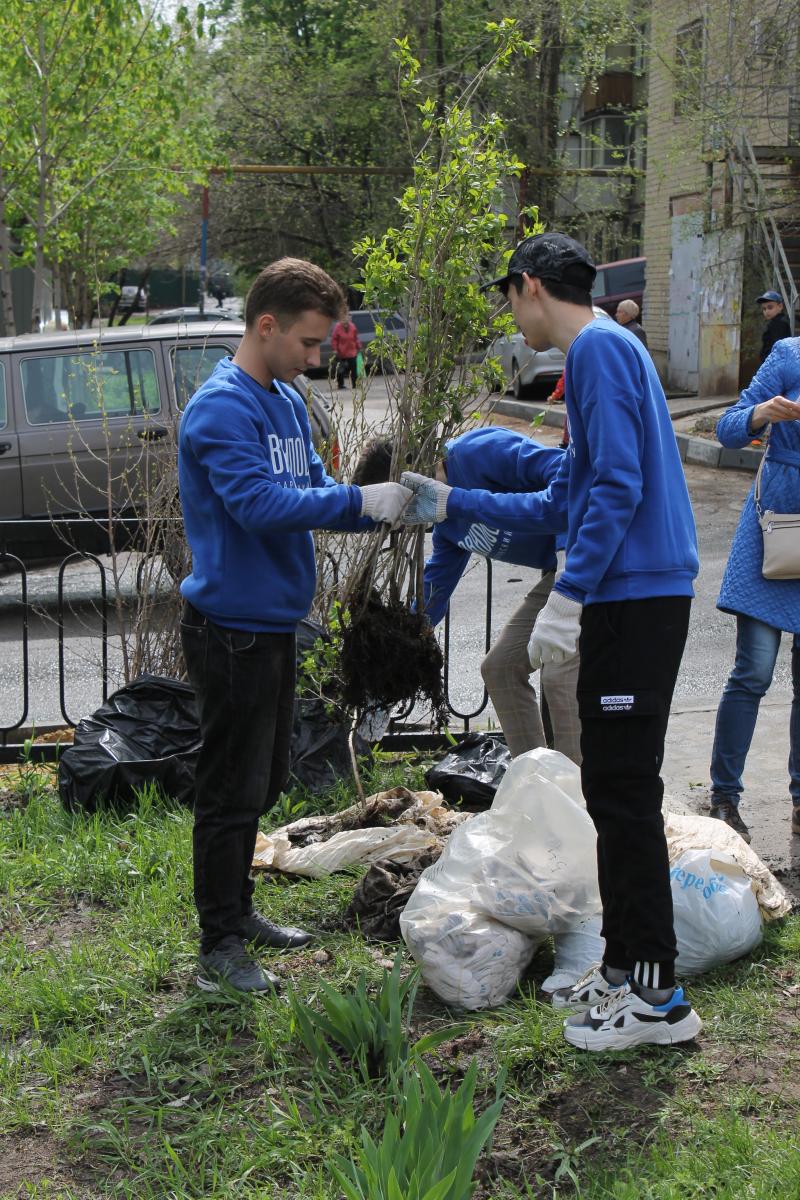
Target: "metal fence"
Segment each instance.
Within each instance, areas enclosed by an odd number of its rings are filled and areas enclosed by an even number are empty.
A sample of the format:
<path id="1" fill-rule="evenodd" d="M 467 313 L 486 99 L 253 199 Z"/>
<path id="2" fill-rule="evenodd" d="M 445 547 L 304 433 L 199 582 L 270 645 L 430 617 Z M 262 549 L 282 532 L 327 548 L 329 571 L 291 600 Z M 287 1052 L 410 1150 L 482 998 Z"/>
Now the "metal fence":
<path id="1" fill-rule="evenodd" d="M 0 763 L 17 761 L 24 748 L 24 739 L 34 727 L 38 734 L 54 728 L 52 721 L 40 722 L 31 710 L 31 681 L 30 641 L 32 620 L 39 610 L 31 598 L 28 569 L 22 557 L 4 548 L 11 533 L 19 533 L 20 523 L 0 521 L 0 570 L 4 570 L 4 584 L 16 579 L 17 599 L 5 605 L 13 615 L 13 627 L 5 645 L 15 646 L 20 667 L 19 684 L 15 698 L 19 701 L 11 719 L 0 725 Z M 97 569 L 97 593 L 93 601 L 96 627 L 90 634 L 98 644 L 98 681 L 103 702 L 107 699 L 112 683 L 109 668 L 109 625 L 110 605 L 114 603 L 113 579 L 109 581 L 109 569 L 98 554 L 87 550 L 75 550 L 57 561 L 54 633 L 57 649 L 57 676 L 59 712 L 64 726 L 74 728 L 83 714 L 74 714 L 69 708 L 70 676 L 66 644 L 66 617 L 73 608 L 65 589 L 65 576 L 70 565 L 81 561 L 92 564 Z M 415 706 L 409 705 L 393 714 L 381 742 L 388 748 L 409 745 L 427 747 L 448 741 L 448 735 L 411 720 Z M 446 708 L 452 718 L 448 731 L 449 735 L 468 732 L 471 724 L 488 706 L 488 694 L 482 685 L 480 703 L 464 712 L 451 700 L 451 623 L 449 609 L 445 618 L 443 645 Z M 492 563 L 487 559 L 484 635 L 485 650 L 490 646 L 492 614 Z M 35 747 L 35 756 L 44 759 L 56 757 L 56 746 L 41 743 Z M 141 586 L 141 562 L 134 586 Z M 15 626 L 19 636 L 13 636 Z"/>

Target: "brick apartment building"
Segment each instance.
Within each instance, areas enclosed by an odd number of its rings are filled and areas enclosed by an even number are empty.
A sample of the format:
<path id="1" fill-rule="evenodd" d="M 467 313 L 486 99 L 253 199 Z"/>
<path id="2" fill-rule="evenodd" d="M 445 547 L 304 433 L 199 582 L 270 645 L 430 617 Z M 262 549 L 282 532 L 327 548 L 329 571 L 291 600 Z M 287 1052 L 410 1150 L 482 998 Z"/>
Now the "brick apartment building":
<path id="1" fill-rule="evenodd" d="M 667 385 L 704 395 L 733 394 L 752 377 L 761 325 L 754 299 L 766 286 L 782 291 L 788 305 L 796 300 L 800 266 L 800 70 L 797 15 L 790 6 L 768 3 L 758 8 L 749 0 L 655 0 L 650 9 L 647 105 L 648 158 L 644 200 L 644 253 L 648 261 L 644 319 L 652 353 Z"/>

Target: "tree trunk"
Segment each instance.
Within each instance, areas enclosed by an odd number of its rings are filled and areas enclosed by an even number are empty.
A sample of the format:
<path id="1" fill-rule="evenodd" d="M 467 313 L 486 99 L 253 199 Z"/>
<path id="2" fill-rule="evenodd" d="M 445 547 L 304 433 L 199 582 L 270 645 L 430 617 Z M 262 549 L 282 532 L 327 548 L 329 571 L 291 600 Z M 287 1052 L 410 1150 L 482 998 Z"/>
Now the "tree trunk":
<path id="1" fill-rule="evenodd" d="M 433 20 L 434 55 L 437 74 L 436 89 L 436 116 L 440 120 L 444 117 L 446 96 L 444 40 L 442 14 L 443 0 L 434 0 L 435 4 Z"/>
<path id="2" fill-rule="evenodd" d="M 527 85 L 523 92 L 529 97 L 530 107 L 518 124 L 523 131 L 524 143 L 521 147 L 521 157 L 528 167 L 555 168 L 559 118 L 559 76 L 563 54 L 560 7 L 557 2 L 542 9 L 538 55 L 526 60 L 523 70 Z M 535 176 L 535 183 L 528 181 L 528 203 L 536 203 L 544 220 L 552 222 L 558 182 L 556 175 Z"/>
<path id="3" fill-rule="evenodd" d="M 10 264 L 10 232 L 5 220 L 5 198 L 0 190 L 0 311 L 5 336 L 15 336 L 16 328 L 13 307 L 12 284 Z M 0 178 L 0 189 L 3 182 Z"/>
<path id="4" fill-rule="evenodd" d="M 118 323 L 121 326 L 125 325 L 131 316 L 138 308 L 139 300 L 143 291 L 147 284 L 151 270 L 151 266 L 147 266 L 141 276 L 138 285 L 136 295 L 130 307 L 125 309 Z"/>

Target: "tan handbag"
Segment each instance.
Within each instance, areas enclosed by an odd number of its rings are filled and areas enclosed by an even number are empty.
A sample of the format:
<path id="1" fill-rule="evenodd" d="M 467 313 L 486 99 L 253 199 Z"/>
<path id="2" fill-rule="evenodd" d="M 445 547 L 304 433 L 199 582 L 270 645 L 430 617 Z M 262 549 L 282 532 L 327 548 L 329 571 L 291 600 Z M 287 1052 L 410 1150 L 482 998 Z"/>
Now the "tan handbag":
<path id="1" fill-rule="evenodd" d="M 762 474 L 767 456 L 766 447 L 755 480 L 754 499 L 757 516 L 762 531 L 763 551 L 762 576 L 767 579 L 784 580 L 800 579 L 800 513 L 776 513 L 769 509 L 763 510 L 761 504 L 761 490 Z"/>

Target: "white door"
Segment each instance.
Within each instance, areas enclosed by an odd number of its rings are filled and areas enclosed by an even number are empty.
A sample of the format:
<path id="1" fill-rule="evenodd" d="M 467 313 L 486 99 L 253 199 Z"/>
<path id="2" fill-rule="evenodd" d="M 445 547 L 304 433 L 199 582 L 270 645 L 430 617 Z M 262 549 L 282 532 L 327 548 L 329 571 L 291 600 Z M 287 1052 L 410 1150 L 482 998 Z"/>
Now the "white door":
<path id="1" fill-rule="evenodd" d="M 697 391 L 698 383 L 700 311 L 700 281 L 702 265 L 702 213 L 690 213 L 672 217 L 672 247 L 670 277 L 667 378 L 669 386 L 692 392 Z"/>

